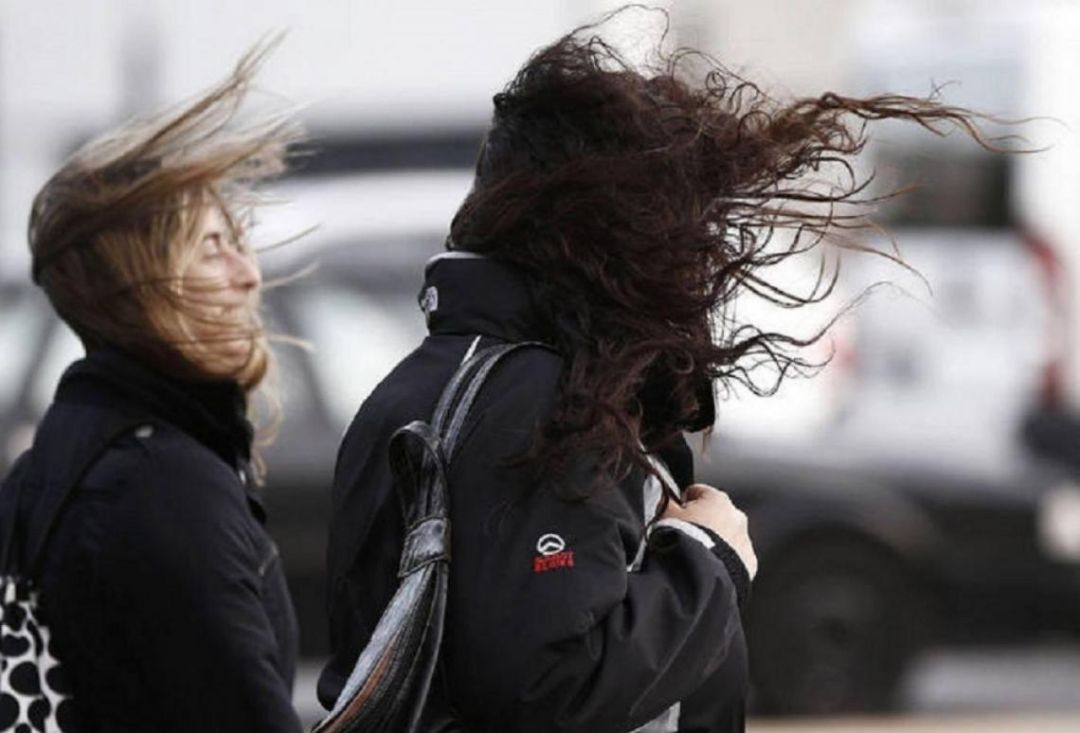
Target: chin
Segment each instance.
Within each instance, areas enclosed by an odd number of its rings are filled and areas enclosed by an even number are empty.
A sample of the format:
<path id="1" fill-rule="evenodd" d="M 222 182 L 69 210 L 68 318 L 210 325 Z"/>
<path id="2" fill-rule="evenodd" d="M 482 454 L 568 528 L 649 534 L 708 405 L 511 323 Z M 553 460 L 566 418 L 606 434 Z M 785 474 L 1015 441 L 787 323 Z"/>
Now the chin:
<path id="1" fill-rule="evenodd" d="M 270 360 L 270 355 L 266 341 L 263 337 L 259 337 L 245 344 L 245 348 L 233 372 L 235 380 L 247 391 L 255 389 L 262 381 L 268 371 Z"/>
<path id="2" fill-rule="evenodd" d="M 264 337 L 260 336 L 252 339 L 241 339 L 216 343 L 211 346 L 203 345 L 198 356 L 199 367 L 209 376 L 218 379 L 235 381 L 247 391 L 254 389 L 262 380 L 266 373 L 269 363 L 269 354 Z"/>

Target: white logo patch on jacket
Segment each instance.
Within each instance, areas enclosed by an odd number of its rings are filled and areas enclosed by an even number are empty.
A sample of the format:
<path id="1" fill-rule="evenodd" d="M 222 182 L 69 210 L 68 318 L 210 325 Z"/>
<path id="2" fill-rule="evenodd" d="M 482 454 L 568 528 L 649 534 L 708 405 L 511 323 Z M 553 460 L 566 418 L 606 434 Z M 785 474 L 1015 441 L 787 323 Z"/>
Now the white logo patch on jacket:
<path id="1" fill-rule="evenodd" d="M 574 568 L 574 552 L 566 549 L 566 542 L 560 535 L 553 533 L 545 533 L 538 539 L 536 546 L 537 556 L 533 558 L 533 573 L 541 573 L 560 568 Z"/>

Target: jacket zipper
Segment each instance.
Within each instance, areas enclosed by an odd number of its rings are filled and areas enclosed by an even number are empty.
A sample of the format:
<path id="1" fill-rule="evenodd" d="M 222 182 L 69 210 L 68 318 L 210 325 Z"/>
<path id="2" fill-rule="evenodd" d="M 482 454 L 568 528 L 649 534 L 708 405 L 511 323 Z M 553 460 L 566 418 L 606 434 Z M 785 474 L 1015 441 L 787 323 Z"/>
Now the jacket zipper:
<path id="1" fill-rule="evenodd" d="M 272 564 L 279 556 L 279 549 L 275 542 L 271 539 L 269 552 L 260 564 L 258 568 L 258 573 L 260 578 L 264 577 Z"/>

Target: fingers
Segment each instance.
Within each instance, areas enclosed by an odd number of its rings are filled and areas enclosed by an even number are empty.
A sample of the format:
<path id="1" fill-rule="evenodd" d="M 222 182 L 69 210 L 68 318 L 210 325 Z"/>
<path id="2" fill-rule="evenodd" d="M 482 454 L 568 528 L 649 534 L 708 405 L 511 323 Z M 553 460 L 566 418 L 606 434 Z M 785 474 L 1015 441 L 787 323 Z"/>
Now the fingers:
<path id="1" fill-rule="evenodd" d="M 684 501 L 704 500 L 719 501 L 734 508 L 734 505 L 729 496 L 723 491 L 707 484 L 693 484 L 687 488 L 684 494 Z"/>
<path id="2" fill-rule="evenodd" d="M 684 491 L 684 501 L 697 499 L 711 491 L 715 491 L 714 488 L 705 484 L 693 484 Z"/>
<path id="3" fill-rule="evenodd" d="M 751 578 L 756 575 L 758 563 L 749 534 L 749 521 L 747 515 L 737 507 L 726 493 L 706 484 L 693 484 L 684 491 L 684 504 L 680 507 L 672 501 L 664 513 L 665 518 L 675 518 L 693 522 L 708 528 L 715 533 L 735 551 L 746 568 Z"/>
<path id="4" fill-rule="evenodd" d="M 661 515 L 662 518 L 670 518 L 688 520 L 689 517 L 689 513 L 686 507 L 674 501 L 668 501 L 666 506 Z"/>
<path id="5" fill-rule="evenodd" d="M 758 559 L 752 545 L 748 542 L 742 550 L 737 552 L 747 571 L 751 581 L 755 579 L 758 569 Z"/>

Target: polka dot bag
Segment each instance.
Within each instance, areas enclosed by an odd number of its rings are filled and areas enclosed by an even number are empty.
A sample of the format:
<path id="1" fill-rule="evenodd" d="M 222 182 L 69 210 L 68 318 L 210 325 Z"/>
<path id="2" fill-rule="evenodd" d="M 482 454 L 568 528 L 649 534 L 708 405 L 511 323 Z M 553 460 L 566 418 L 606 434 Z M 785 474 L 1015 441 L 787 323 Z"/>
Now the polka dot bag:
<path id="1" fill-rule="evenodd" d="M 26 580 L 13 576 L 0 577 L 0 731 L 23 733 L 42 731 L 49 733 L 75 730 L 71 716 L 69 692 L 64 675 L 51 647 L 49 631 L 39 618 L 36 592 Z"/>
<path id="2" fill-rule="evenodd" d="M 124 415 L 113 420 L 101 434 L 93 436 L 89 449 L 73 461 L 61 461 L 62 469 L 45 486 L 35 486 L 36 504 L 30 518 L 24 516 L 20 506 L 29 487 L 25 479 L 34 450 L 25 453 L 14 465 L 0 488 L 0 731 L 19 733 L 70 733 L 78 728 L 69 687 L 46 626 L 41 617 L 38 592 L 33 582 L 49 537 L 65 504 L 81 478 L 112 441 L 139 423 Z"/>

